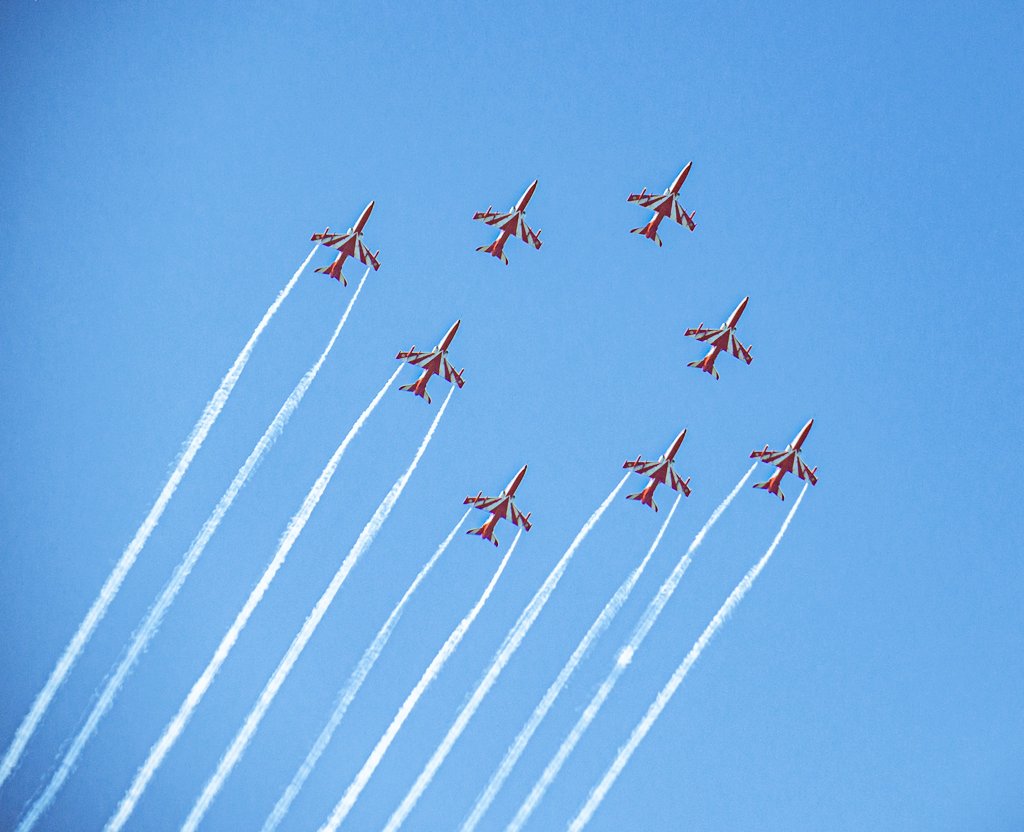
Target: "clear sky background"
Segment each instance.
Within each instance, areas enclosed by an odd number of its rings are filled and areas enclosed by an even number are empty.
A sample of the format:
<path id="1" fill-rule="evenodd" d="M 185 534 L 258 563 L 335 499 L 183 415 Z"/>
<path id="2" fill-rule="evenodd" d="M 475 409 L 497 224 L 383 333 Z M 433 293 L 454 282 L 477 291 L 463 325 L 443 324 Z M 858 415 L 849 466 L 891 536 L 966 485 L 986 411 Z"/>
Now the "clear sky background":
<path id="1" fill-rule="evenodd" d="M 153 498 L 200 410 L 265 309 L 309 250 L 312 231 L 350 226 L 370 198 L 378 201 L 365 240 L 382 253 L 334 353 L 286 432 L 226 520 L 40 829 L 99 829 L 271 556 L 278 537 L 331 452 L 408 346 L 430 347 L 460 317 L 451 357 L 467 378 L 391 519 L 343 590 L 204 823 L 212 831 L 259 826 L 327 717 L 338 687 L 416 571 L 461 514 L 465 493 L 495 493 L 527 462 L 519 503 L 535 520 L 478 623 L 408 723 L 350 818 L 351 829 L 379 829 L 416 776 L 516 615 L 589 514 L 620 478 L 623 459 L 660 454 L 683 425 L 691 429 L 678 463 L 694 485 L 634 596 L 550 715 L 489 814 L 486 829 L 502 829 L 605 672 L 647 601 L 712 509 L 746 470 L 751 448 L 784 446 L 810 416 L 816 419 L 804 456 L 820 473 L 769 569 L 691 674 L 594 819 L 593 830 L 1016 830 L 1024 827 L 1024 579 L 1021 567 L 1021 227 L 1024 16 L 1018 3 L 575 4 L 333 5 L 5 3 L 0 11 L 0 467 L 0 746 L 6 744 Z M 9 828 L 40 785 L 144 611 L 281 402 L 319 353 L 353 291 L 309 271 L 280 310 L 170 508 L 0 797 L 0 827 Z M 133 829 L 177 829 L 283 651 L 372 511 L 409 460 L 436 410 L 394 390 L 366 426 L 211 692 L 139 805 Z M 662 517 L 620 498 L 587 540 L 548 607 L 409 820 L 408 830 L 455 829 L 535 703 L 606 599 L 645 551 Z M 708 539 L 651 637 L 534 817 L 531 829 L 562 829 L 723 598 L 769 543 L 790 504 L 746 488 Z M 501 552 L 461 535 L 421 590 L 288 819 L 287 829 L 312 829 L 322 822 L 432 655 L 487 582 Z M 663 249 L 627 232 L 649 216 L 624 200 L 631 190 L 661 190 L 693 158 L 681 203 L 697 213 L 697 232 L 662 225 Z M 511 205 L 534 177 L 540 184 L 526 216 L 544 235 L 541 251 L 511 241 L 508 267 L 473 250 L 494 237 L 471 213 Z M 684 366 L 704 353 L 682 330 L 721 322 L 745 294 L 751 298 L 739 332 L 756 356 L 751 367 L 723 356 L 720 382 Z"/>

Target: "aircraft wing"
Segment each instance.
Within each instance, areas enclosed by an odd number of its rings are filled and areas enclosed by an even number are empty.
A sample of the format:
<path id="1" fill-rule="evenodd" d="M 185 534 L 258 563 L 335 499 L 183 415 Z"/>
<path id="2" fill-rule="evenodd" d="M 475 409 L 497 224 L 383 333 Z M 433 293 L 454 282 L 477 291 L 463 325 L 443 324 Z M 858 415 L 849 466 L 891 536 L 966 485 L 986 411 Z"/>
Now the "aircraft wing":
<path id="1" fill-rule="evenodd" d="M 456 369 L 445 357 L 442 362 L 441 373 L 446 382 L 454 382 L 460 389 L 465 385 L 460 371 Z"/>
<path id="2" fill-rule="evenodd" d="M 798 478 L 809 481 L 812 485 L 817 485 L 816 469 L 811 469 L 801 458 L 797 452 L 791 449 L 784 451 L 763 450 L 752 452 L 751 458 L 759 458 L 764 462 L 775 466 L 785 471 L 794 473 Z"/>
<path id="3" fill-rule="evenodd" d="M 363 244 L 362 240 L 357 238 L 353 255 L 357 259 L 365 265 L 372 267 L 375 271 L 379 269 L 380 265 L 379 261 L 375 253 L 373 253 Z"/>
<path id="4" fill-rule="evenodd" d="M 800 479 L 809 481 L 813 485 L 817 485 L 816 469 L 812 469 L 804 463 L 802 459 L 798 456 L 796 460 L 796 464 L 794 468 L 794 472 Z"/>
<path id="5" fill-rule="evenodd" d="M 507 520 L 518 526 L 522 526 L 525 530 L 529 531 L 531 527 L 529 515 L 525 515 L 515 506 L 513 501 L 506 496 L 496 497 L 486 497 L 479 494 L 475 496 L 466 497 L 463 503 L 475 507 Z"/>
<path id="6" fill-rule="evenodd" d="M 642 207 L 651 209 L 666 216 L 678 224 L 686 226 L 692 231 L 696 228 L 692 216 L 687 214 L 678 201 L 672 194 L 648 194 L 643 192 L 639 194 L 631 194 L 626 200 L 635 203 Z"/>
<path id="7" fill-rule="evenodd" d="M 325 232 L 324 235 L 314 235 L 324 246 L 338 250 L 343 249 L 347 243 L 351 240 L 352 236 L 351 232 L 340 234 Z"/>
<path id="8" fill-rule="evenodd" d="M 524 515 L 515 505 L 510 502 L 509 508 L 509 512 L 506 516 L 514 525 L 523 527 L 526 531 L 530 531 L 531 525 L 529 518 L 529 515 Z"/>
<path id="9" fill-rule="evenodd" d="M 674 469 L 670 469 L 669 474 L 669 485 L 673 490 L 680 491 L 688 497 L 692 493 L 687 481 L 683 479 L 680 475 L 676 473 Z"/>
<path id="10" fill-rule="evenodd" d="M 436 356 L 436 352 L 421 352 L 413 350 L 400 352 L 396 355 L 396 359 L 403 360 L 414 366 L 423 366 Z"/>
<path id="11" fill-rule="evenodd" d="M 632 468 L 637 473 L 643 475 L 648 475 L 660 466 L 662 462 L 655 462 L 637 459 L 626 461 L 623 465 L 624 468 Z"/>
<path id="12" fill-rule="evenodd" d="M 540 249 L 542 245 L 539 235 L 530 228 L 523 219 L 521 214 L 519 216 L 514 233 L 524 242 L 533 246 L 537 249 Z"/>
<path id="13" fill-rule="evenodd" d="M 743 360 L 749 365 L 752 361 L 752 356 L 748 348 L 738 341 L 732 331 L 727 328 L 708 328 L 700 327 L 687 329 L 683 334 L 688 337 L 692 337 L 701 342 L 709 343 L 739 359 Z"/>
<path id="14" fill-rule="evenodd" d="M 695 224 L 693 220 L 692 215 L 688 215 L 676 199 L 673 198 L 670 205 L 669 217 L 678 224 L 688 227 L 690 231 L 695 231 Z"/>
<path id="15" fill-rule="evenodd" d="M 666 201 L 672 199 L 671 195 L 661 194 L 650 194 L 643 192 L 639 194 L 630 194 L 626 201 L 635 203 L 645 208 L 656 210 L 662 207 Z"/>
<path id="16" fill-rule="evenodd" d="M 425 368 L 438 358 L 438 351 L 423 352 L 412 350 L 397 353 L 396 359 L 405 361 L 413 366 Z M 456 383 L 459 388 L 465 386 L 461 371 L 457 370 L 444 356 L 441 360 L 439 373 L 446 381 Z"/>
<path id="17" fill-rule="evenodd" d="M 531 229 L 524 220 L 521 211 L 501 212 L 487 211 L 474 214 L 474 220 L 480 220 L 491 226 L 498 228 L 511 236 L 515 236 L 538 249 L 541 248 L 542 243 L 538 234 Z"/>
<path id="18" fill-rule="evenodd" d="M 775 451 L 767 450 L 755 451 L 751 453 L 751 458 L 759 458 L 764 462 L 777 466 L 781 463 L 784 463 L 789 455 L 793 453 L 792 451 Z"/>
<path id="19" fill-rule="evenodd" d="M 472 219 L 482 221 L 488 225 L 500 227 L 507 223 L 510 219 L 514 217 L 514 212 L 500 212 L 489 210 L 485 212 L 476 212 Z"/>
<path id="20" fill-rule="evenodd" d="M 503 498 L 497 497 L 485 497 L 481 495 L 466 497 L 464 501 L 464 505 L 471 505 L 486 511 L 490 511 L 497 506 Z"/>

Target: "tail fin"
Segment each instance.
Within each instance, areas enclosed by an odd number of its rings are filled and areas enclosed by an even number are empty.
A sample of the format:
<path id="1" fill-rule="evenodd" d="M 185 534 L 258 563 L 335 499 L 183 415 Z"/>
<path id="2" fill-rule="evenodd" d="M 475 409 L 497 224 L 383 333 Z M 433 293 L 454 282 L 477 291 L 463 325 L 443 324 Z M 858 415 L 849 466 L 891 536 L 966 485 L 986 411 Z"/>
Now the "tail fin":
<path id="1" fill-rule="evenodd" d="M 757 483 L 752 487 L 767 490 L 768 492 L 776 495 L 783 501 L 786 499 L 779 486 L 781 482 L 773 476 L 771 479 L 765 482 Z"/>
<path id="2" fill-rule="evenodd" d="M 499 244 L 499 240 L 496 240 L 489 245 L 478 247 L 475 251 L 488 253 L 495 257 L 500 259 L 507 266 L 509 262 L 503 251 L 503 246 Z"/>
<path id="3" fill-rule="evenodd" d="M 416 381 L 407 385 L 400 386 L 400 390 L 410 392 L 419 397 L 424 399 L 430 405 L 431 399 L 426 389 L 426 382 L 429 378 L 425 379 L 422 377 Z"/>
<path id="4" fill-rule="evenodd" d="M 646 238 L 656 242 L 659 247 L 662 247 L 662 242 L 656 230 L 653 219 L 645 226 L 631 229 L 630 233 L 640 234 Z"/>
<path id="5" fill-rule="evenodd" d="M 716 380 L 720 378 L 719 372 L 717 370 L 714 363 L 715 357 L 712 352 L 700 360 L 695 362 L 691 362 L 686 366 L 697 368 L 713 376 Z"/>

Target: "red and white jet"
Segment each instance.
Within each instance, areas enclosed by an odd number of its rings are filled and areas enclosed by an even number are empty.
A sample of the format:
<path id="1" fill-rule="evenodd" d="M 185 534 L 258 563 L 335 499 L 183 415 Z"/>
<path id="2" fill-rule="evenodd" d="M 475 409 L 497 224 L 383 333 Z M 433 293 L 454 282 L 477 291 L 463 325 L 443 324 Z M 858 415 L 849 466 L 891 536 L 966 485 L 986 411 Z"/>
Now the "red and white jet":
<path id="1" fill-rule="evenodd" d="M 470 530 L 466 533 L 478 535 L 498 546 L 498 541 L 492 532 L 500 519 L 507 519 L 515 525 L 520 526 L 527 531 L 531 530 L 530 513 L 524 514 L 514 505 L 514 495 L 527 470 L 525 464 L 502 493 L 497 497 L 484 497 L 481 491 L 475 497 L 469 496 L 465 498 L 464 504 L 474 506 L 490 513 L 491 517 L 484 525 L 478 528 Z"/>
<path id="2" fill-rule="evenodd" d="M 486 252 L 499 259 L 507 265 L 508 260 L 503 251 L 504 244 L 510 237 L 515 236 L 539 250 L 542 244 L 540 237 L 541 230 L 533 231 L 526 223 L 523 217 L 527 206 L 539 182 L 534 180 L 509 212 L 495 212 L 490 205 L 486 212 L 476 212 L 472 218 L 501 229 L 498 238 L 489 245 L 478 247 L 477 251 Z"/>
<path id="3" fill-rule="evenodd" d="M 627 201 L 635 203 L 645 208 L 653 209 L 654 215 L 646 226 L 631 229 L 631 233 L 639 234 L 657 243 L 659 247 L 663 244 L 657 233 L 661 221 L 667 217 L 681 225 L 686 225 L 692 233 L 695 229 L 694 217 L 695 211 L 688 214 L 679 204 L 677 197 L 692 165 L 692 161 L 687 163 L 668 189 L 661 195 L 648 194 L 645 187 L 639 194 L 630 194 Z"/>
<path id="4" fill-rule="evenodd" d="M 750 297 L 745 297 L 721 327 L 716 329 L 705 328 L 703 322 L 695 328 L 687 329 L 684 334 L 688 337 L 694 337 L 699 341 L 712 344 L 709 352 L 699 361 L 689 363 L 688 366 L 698 368 L 718 379 L 720 375 L 714 365 L 719 354 L 724 351 L 745 361 L 748 365 L 752 362 L 751 347 L 746 347 L 735 338 L 735 329 Z"/>
<path id="5" fill-rule="evenodd" d="M 811 419 L 801 430 L 791 444 L 783 451 L 772 451 L 765 445 L 763 450 L 756 450 L 751 453 L 750 458 L 759 458 L 764 462 L 774 465 L 779 469 L 768 481 L 755 484 L 754 487 L 764 489 L 784 500 L 784 495 L 780 488 L 781 481 L 786 473 L 794 473 L 799 479 L 808 481 L 812 485 L 816 485 L 817 481 L 816 473 L 817 467 L 811 469 L 803 461 L 800 456 L 803 443 L 807 437 L 815 421 Z"/>
<path id="6" fill-rule="evenodd" d="M 352 257 L 376 270 L 380 268 L 379 258 L 380 250 L 372 254 L 363 242 L 362 231 L 374 207 L 373 200 L 366 207 L 353 227 L 343 234 L 332 233 L 328 226 L 323 233 L 312 234 L 311 241 L 319 241 L 325 246 L 340 251 L 335 260 L 328 266 L 315 269 L 316 273 L 324 273 L 347 286 L 347 281 L 341 270 L 346 257 Z"/>
<path id="7" fill-rule="evenodd" d="M 400 390 L 411 392 L 430 403 L 431 399 L 426 389 L 432 376 L 437 375 L 449 382 L 455 382 L 460 389 L 465 384 L 462 375 L 464 368 L 457 371 L 447 358 L 447 351 L 462 321 L 457 320 L 452 326 L 438 345 L 430 352 L 417 352 L 414 345 L 407 351 L 399 352 L 395 359 L 405 361 L 409 364 L 423 369 L 423 374 L 412 384 L 401 386 Z"/>
<path id="8" fill-rule="evenodd" d="M 683 429 L 670 446 L 666 453 L 655 462 L 643 460 L 638 454 L 637 460 L 628 460 L 623 463 L 623 468 L 632 469 L 637 473 L 649 477 L 652 481 L 639 493 L 628 495 L 627 499 L 639 500 L 643 505 L 651 507 L 657 512 L 658 507 L 653 498 L 659 484 L 666 484 L 674 490 L 681 491 L 687 498 L 692 493 L 689 485 L 691 478 L 684 480 L 674 470 L 674 459 L 682 444 L 688 429 Z"/>

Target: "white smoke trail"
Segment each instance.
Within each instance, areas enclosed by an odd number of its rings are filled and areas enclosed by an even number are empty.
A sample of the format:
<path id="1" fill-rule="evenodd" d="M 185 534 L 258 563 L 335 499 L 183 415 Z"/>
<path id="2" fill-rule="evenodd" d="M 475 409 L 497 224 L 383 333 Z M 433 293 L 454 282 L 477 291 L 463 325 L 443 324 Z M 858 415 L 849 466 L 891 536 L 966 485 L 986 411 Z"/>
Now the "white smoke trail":
<path id="1" fill-rule="evenodd" d="M 427 689 L 439 675 L 489 598 L 519 541 L 522 533 L 520 529 L 484 591 L 474 606 L 460 622 L 436 654 L 413 689 L 409 694 L 353 781 L 348 787 L 326 823 L 322 826 L 320 832 L 335 832 L 351 810 L 416 705 Z"/>
<path id="2" fill-rule="evenodd" d="M 142 549 L 157 526 L 165 509 L 225 405 L 248 361 L 259 337 L 292 289 L 315 252 L 315 246 L 267 310 L 206 406 L 187 439 L 171 473 L 145 518 L 105 581 L 100 591 L 17 730 L 11 744 L 0 761 L 0 788 L 15 769 L 29 741 L 63 683 L 114 599 Z"/>
<path id="3" fill-rule="evenodd" d="M 413 594 L 451 543 L 473 509 L 468 509 L 417 575 L 363 654 L 344 687 L 339 693 L 336 706 L 328 721 L 262 827 L 262 832 L 273 832 L 284 818 L 333 737 L 348 709 L 390 638 L 393 631 Z"/>
<path id="4" fill-rule="evenodd" d="M 641 563 L 633 570 L 612 596 L 581 640 L 516 737 L 462 826 L 462 832 L 473 832 L 488 810 L 538 728 L 592 646 L 608 628 L 628 598 L 658 547 L 682 498 L 679 494 Z"/>
<path id="5" fill-rule="evenodd" d="M 569 825 L 570 832 L 581 832 L 592 817 L 639 745 L 646 736 L 712 638 L 739 604 L 769 560 L 782 539 L 808 488 L 806 483 L 769 548 L 732 591 L 653 702 L 644 716 L 634 729 L 625 745 L 620 748 L 614 761 L 597 785 L 591 792 L 586 802 Z"/>
<path id="6" fill-rule="evenodd" d="M 505 667 L 518 648 L 552 594 L 576 551 L 628 480 L 628 472 L 585 523 L 561 558 L 556 564 L 508 633 L 471 696 L 459 711 L 454 722 L 413 785 L 387 823 L 384 832 L 395 832 L 402 824 L 432 780 Z"/>
<path id="7" fill-rule="evenodd" d="M 312 610 L 262 691 L 240 730 L 221 759 L 214 774 L 207 783 L 183 825 L 182 832 L 194 832 L 258 729 L 262 719 L 350 573 L 365 551 L 370 547 L 389 516 L 430 443 L 455 390 L 453 385 L 416 452 L 409 466 L 395 483 L 363 529 L 326 589 Z"/>
<path id="8" fill-rule="evenodd" d="M 41 815 L 52 801 L 72 771 L 82 751 L 109 709 L 136 662 L 156 634 L 165 615 L 238 494 L 251 477 L 256 468 L 281 434 L 329 355 L 343 327 L 369 273 L 367 269 L 325 348 L 318 359 L 297 384 L 240 469 L 203 526 L 133 637 L 126 652 L 107 681 L 85 722 L 72 741 L 46 787 L 37 799 L 35 814 Z"/>
<path id="9" fill-rule="evenodd" d="M 398 376 L 400 369 L 395 371 L 358 418 L 330 459 L 285 530 L 272 559 L 218 646 L 213 656 L 150 752 L 106 827 L 107 830 L 120 830 L 130 816 L 154 774 L 187 725 L 234 646 L 252 614 L 261 601 L 325 491 L 348 447 Z"/>
<path id="10" fill-rule="evenodd" d="M 692 561 L 692 557 L 709 531 L 728 507 L 756 469 L 756 462 L 718 506 L 694 538 L 687 550 L 649 604 L 628 641 L 619 653 L 610 671 L 520 807 L 505 832 L 518 832 L 526 822 L 561 769 L 564 763 L 597 715 L 619 679 L 627 668 L 673 594 Z"/>

